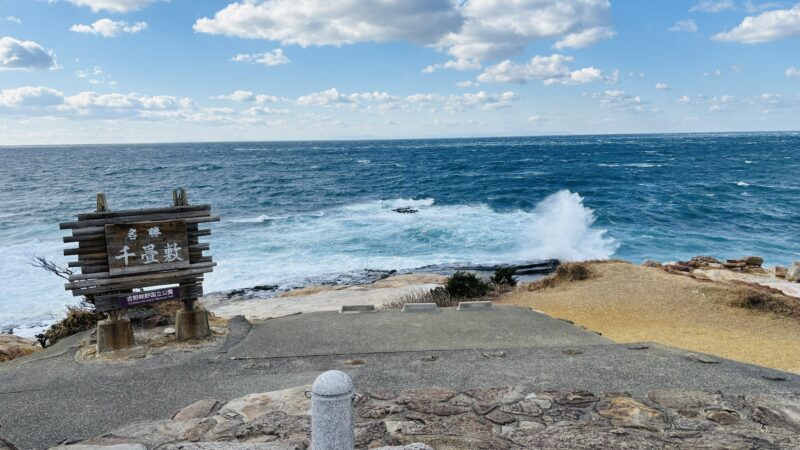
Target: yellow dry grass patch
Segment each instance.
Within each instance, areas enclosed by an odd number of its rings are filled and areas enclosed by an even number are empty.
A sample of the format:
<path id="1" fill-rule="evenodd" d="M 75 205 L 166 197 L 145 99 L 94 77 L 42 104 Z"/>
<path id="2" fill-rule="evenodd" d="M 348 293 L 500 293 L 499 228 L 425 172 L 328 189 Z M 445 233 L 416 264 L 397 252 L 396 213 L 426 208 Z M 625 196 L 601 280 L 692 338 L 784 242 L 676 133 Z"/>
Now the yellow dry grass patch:
<path id="1" fill-rule="evenodd" d="M 566 283 L 529 292 L 522 288 L 498 298 L 498 302 L 526 306 L 555 317 L 567 319 L 620 343 L 648 341 L 774 368 L 800 374 L 800 320 L 780 316 L 767 312 L 730 306 L 740 287 L 731 284 L 696 280 L 685 276 L 669 274 L 659 269 L 643 267 L 617 261 L 589 264 L 596 276 L 590 279 Z"/>

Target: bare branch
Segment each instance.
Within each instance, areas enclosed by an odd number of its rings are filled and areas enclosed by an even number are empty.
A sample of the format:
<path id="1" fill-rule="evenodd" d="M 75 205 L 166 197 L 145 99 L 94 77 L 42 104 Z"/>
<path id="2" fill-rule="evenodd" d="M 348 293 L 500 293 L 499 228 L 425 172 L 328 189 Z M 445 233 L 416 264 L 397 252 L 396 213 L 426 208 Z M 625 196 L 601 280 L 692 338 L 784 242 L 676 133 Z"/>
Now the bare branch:
<path id="1" fill-rule="evenodd" d="M 29 260 L 29 264 L 35 267 L 43 269 L 56 275 L 64 279 L 69 281 L 69 276 L 74 274 L 73 270 L 67 267 L 61 266 L 52 261 L 40 256 L 31 256 Z"/>

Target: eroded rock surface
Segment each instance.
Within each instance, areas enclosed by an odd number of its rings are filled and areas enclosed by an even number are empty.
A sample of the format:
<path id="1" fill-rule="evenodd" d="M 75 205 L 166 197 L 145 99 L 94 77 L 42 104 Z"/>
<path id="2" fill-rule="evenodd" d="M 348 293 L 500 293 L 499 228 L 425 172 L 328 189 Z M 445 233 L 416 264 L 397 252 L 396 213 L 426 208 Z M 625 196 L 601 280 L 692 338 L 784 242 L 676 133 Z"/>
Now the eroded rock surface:
<path id="1" fill-rule="evenodd" d="M 533 392 L 518 385 L 467 390 L 463 392 L 437 388 L 431 388 L 394 392 L 384 390 L 362 393 L 355 402 L 355 436 L 358 449 L 415 450 L 442 449 L 588 449 L 607 448 L 632 449 L 757 448 L 771 449 L 800 448 L 800 394 L 772 395 L 739 395 L 673 390 L 654 391 L 638 399 L 625 393 L 594 393 L 585 391 Z M 186 407 L 174 419 L 133 424 L 61 449 L 113 448 L 206 450 L 221 449 L 308 449 L 310 444 L 309 400 L 304 396 L 305 386 L 281 391 L 248 395 L 218 406 L 214 400 L 205 400 Z"/>

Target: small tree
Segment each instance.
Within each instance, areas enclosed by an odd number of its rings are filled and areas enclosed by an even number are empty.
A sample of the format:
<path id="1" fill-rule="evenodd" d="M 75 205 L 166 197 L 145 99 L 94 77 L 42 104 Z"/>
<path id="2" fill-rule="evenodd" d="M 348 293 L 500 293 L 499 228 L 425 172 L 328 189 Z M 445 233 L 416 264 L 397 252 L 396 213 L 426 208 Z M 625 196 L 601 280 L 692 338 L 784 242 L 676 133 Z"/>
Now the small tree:
<path id="1" fill-rule="evenodd" d="M 503 286 L 503 285 L 512 287 L 517 285 L 517 280 L 513 277 L 516 273 L 516 269 L 512 267 L 505 268 L 497 268 L 494 273 L 490 281 L 497 286 Z"/>
<path id="2" fill-rule="evenodd" d="M 446 280 L 445 284 L 445 288 L 450 296 L 456 298 L 467 298 L 480 297 L 485 295 L 489 292 L 490 286 L 478 277 L 475 273 L 458 271 Z"/>

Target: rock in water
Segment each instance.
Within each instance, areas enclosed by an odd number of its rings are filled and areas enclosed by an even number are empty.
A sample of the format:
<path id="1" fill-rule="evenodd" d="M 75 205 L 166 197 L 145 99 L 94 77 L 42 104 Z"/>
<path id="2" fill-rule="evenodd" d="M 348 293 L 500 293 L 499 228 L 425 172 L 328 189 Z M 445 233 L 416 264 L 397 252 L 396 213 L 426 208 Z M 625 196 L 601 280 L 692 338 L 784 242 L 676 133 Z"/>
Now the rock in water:
<path id="1" fill-rule="evenodd" d="M 764 261 L 765 260 L 761 257 L 757 256 L 746 256 L 744 259 L 746 266 L 753 267 L 761 267 Z"/>
<path id="2" fill-rule="evenodd" d="M 774 273 L 777 278 L 785 278 L 788 272 L 788 268 L 781 266 L 775 266 L 774 269 Z"/>
<path id="3" fill-rule="evenodd" d="M 419 211 L 410 207 L 402 207 L 391 210 L 394 212 L 405 214 L 411 214 L 416 213 Z"/>
<path id="4" fill-rule="evenodd" d="M 6 334 L 0 334 L 0 362 L 8 361 L 17 358 L 42 350 L 35 342 L 18 336 Z"/>
<path id="5" fill-rule="evenodd" d="M 791 267 L 786 271 L 785 280 L 795 282 L 800 281 L 800 262 L 794 262 Z"/>

